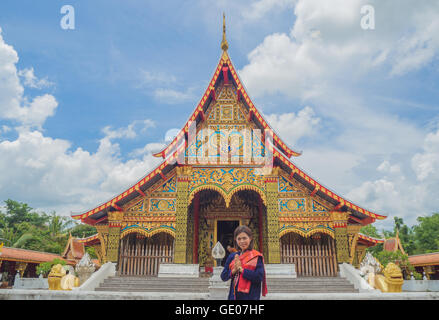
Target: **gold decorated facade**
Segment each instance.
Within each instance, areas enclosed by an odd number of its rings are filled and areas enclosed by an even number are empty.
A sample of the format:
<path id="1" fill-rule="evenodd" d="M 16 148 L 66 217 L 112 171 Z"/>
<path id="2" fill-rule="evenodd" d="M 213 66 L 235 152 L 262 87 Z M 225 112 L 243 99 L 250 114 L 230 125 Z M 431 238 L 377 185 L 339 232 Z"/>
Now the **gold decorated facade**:
<path id="1" fill-rule="evenodd" d="M 287 146 L 268 124 L 253 104 L 238 76 L 228 54 L 228 47 L 224 27 L 221 58 L 205 93 L 183 129 L 168 146 L 156 155 L 163 158 L 163 162 L 134 185 L 109 201 L 91 210 L 73 217 L 96 227 L 98 232 L 94 246 L 103 264 L 107 261 L 120 262 L 120 258 L 131 254 L 131 249 L 121 249 L 121 243 L 130 235 L 140 238 L 173 239 L 172 262 L 177 263 L 198 263 L 203 266 L 208 264 L 211 250 L 217 241 L 230 241 L 230 229 L 238 225 L 248 225 L 253 231 L 256 249 L 260 250 L 268 263 L 283 263 L 286 252 L 280 247 L 291 239 L 302 238 L 301 242 L 329 239 L 335 243 L 334 259 L 339 263 L 346 262 L 352 263 L 357 255 L 356 245 L 361 227 L 384 217 L 364 209 L 339 196 L 316 181 L 295 165 L 289 158 L 301 155 Z M 261 161 L 268 153 L 273 157 L 272 166 L 267 168 Z M 242 132 L 255 132 L 259 130 L 263 135 L 253 135 L 249 141 Z M 246 162 L 245 147 L 252 151 L 252 158 Z M 266 144 L 265 134 L 272 134 L 272 144 Z M 191 122 L 195 125 L 195 138 L 191 137 Z M 199 163 L 200 155 L 207 159 L 208 163 Z M 222 140 L 221 132 L 227 132 L 226 141 Z M 219 156 L 227 154 L 226 161 Z M 157 245 L 163 240 L 155 240 Z M 292 233 L 298 237 L 289 237 Z"/>

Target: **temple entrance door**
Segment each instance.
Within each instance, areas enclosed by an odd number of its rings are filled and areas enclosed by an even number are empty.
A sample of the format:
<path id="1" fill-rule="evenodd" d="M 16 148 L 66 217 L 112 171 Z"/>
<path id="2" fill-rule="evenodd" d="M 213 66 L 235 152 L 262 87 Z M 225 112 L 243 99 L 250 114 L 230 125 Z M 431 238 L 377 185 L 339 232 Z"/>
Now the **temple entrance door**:
<path id="1" fill-rule="evenodd" d="M 240 225 L 240 221 L 238 220 L 232 220 L 224 221 L 218 220 L 217 223 L 217 241 L 219 241 L 226 250 L 226 255 L 221 264 L 223 266 L 229 254 L 227 250 L 227 246 L 230 245 L 233 247 L 234 243 L 233 234 L 235 229 Z"/>

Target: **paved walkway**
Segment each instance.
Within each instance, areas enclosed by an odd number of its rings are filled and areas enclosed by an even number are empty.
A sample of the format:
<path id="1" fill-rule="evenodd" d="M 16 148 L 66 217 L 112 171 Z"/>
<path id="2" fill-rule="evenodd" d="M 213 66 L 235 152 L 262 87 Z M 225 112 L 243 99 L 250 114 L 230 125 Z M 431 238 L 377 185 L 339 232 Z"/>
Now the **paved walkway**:
<path id="1" fill-rule="evenodd" d="M 0 300 L 209 300 L 209 293 L 176 293 L 148 292 L 143 293 L 135 292 L 107 292 L 85 291 L 59 291 L 37 290 L 5 289 L 7 290 L 0 290 Z M 439 300 L 439 292 L 404 292 L 402 293 L 302 293 L 277 293 L 269 294 L 261 300 Z"/>

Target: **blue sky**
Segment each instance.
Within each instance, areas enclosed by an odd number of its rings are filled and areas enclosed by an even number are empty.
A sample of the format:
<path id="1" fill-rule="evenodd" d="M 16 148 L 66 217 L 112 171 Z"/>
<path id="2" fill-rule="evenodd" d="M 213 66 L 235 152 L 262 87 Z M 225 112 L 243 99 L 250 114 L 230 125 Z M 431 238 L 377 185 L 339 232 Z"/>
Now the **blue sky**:
<path id="1" fill-rule="evenodd" d="M 376 226 L 380 228 L 390 228 L 394 216 L 402 217 L 410 225 L 416 222 L 416 217 L 439 211 L 439 83 L 438 79 L 439 25 L 439 5 L 433 0 L 414 5 L 409 1 L 344 1 L 304 0 L 215 1 L 162 2 L 150 1 L 5 1 L 0 2 L 0 78 L 4 79 L 0 85 L 0 153 L 0 199 L 10 198 L 28 203 L 34 208 L 66 214 L 88 210 L 118 193 L 139 179 L 158 163 L 151 153 L 163 147 L 168 130 L 181 128 L 199 101 L 212 75 L 221 53 L 222 11 L 226 12 L 229 53 L 254 103 L 284 140 L 294 149 L 303 151 L 303 155 L 292 160 L 321 183 L 363 207 L 390 217 Z M 361 7 L 370 3 L 375 9 L 375 30 L 364 30 L 360 27 Z M 75 30 L 62 30 L 60 8 L 67 3 L 75 8 Z"/>

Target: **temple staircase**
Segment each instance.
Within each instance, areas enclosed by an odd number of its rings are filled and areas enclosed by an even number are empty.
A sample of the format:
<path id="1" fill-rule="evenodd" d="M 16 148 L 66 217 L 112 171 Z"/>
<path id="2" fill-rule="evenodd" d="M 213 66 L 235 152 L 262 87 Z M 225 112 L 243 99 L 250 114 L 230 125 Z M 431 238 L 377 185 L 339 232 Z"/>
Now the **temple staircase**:
<path id="1" fill-rule="evenodd" d="M 173 292 L 196 293 L 209 293 L 209 278 L 172 278 L 115 276 L 107 278 L 95 291 L 132 292 Z M 300 277 L 295 279 L 287 278 L 272 278 L 267 280 L 267 284 L 269 293 L 359 293 L 349 281 L 344 278 L 338 277 Z"/>
<path id="2" fill-rule="evenodd" d="M 338 277 L 299 277 L 294 279 L 288 278 L 277 278 L 267 279 L 268 293 L 359 293 L 358 289 L 355 289 L 353 284 L 344 278 Z"/>
<path id="3" fill-rule="evenodd" d="M 173 292 L 196 293 L 209 293 L 209 278 L 174 278 L 148 277 L 139 277 L 117 276 L 106 278 L 104 281 L 95 291 L 133 292 Z"/>

